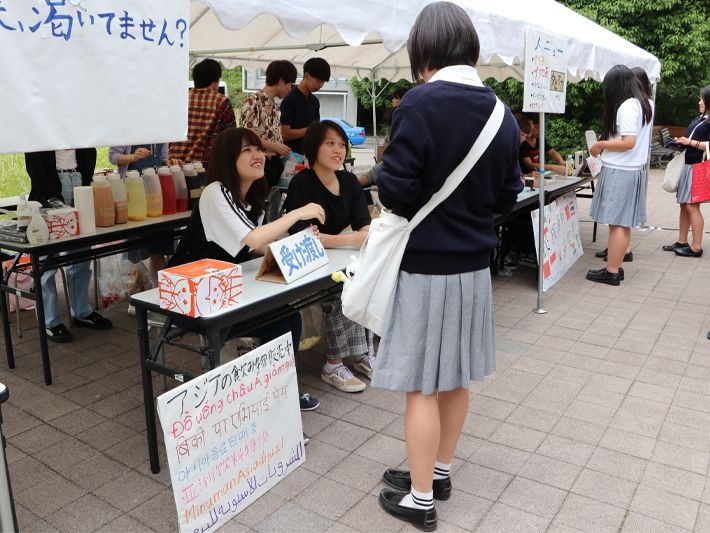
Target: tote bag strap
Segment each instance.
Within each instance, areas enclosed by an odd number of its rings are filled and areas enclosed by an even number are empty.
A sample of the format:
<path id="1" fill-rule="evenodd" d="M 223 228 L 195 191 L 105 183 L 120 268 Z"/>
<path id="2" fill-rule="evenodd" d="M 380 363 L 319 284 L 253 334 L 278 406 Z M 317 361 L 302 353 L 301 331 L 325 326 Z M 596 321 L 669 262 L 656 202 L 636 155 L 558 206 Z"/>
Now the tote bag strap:
<path id="1" fill-rule="evenodd" d="M 486 124 L 466 156 L 448 177 L 443 185 L 416 214 L 409 223 L 408 231 L 412 230 L 433 210 L 448 197 L 452 194 L 475 165 L 490 144 L 500 128 L 503 120 L 505 109 L 503 104 L 496 96 L 496 104 Z"/>

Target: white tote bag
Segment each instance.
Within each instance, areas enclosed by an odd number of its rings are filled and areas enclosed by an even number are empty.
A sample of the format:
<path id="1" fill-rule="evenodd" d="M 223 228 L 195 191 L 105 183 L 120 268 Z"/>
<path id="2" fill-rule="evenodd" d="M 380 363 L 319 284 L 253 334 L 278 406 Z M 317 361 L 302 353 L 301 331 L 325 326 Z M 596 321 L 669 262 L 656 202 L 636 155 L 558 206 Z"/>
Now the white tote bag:
<path id="1" fill-rule="evenodd" d="M 685 165 L 685 149 L 683 151 L 676 153 L 671 161 L 667 164 L 662 184 L 662 188 L 666 191 L 671 193 L 676 192 L 679 186 L 679 181 Z"/>
<path id="2" fill-rule="evenodd" d="M 382 211 L 380 218 L 373 220 L 370 226 L 369 233 L 361 248 L 359 261 L 348 266 L 342 294 L 342 309 L 345 316 L 381 336 L 392 312 L 401 262 L 411 231 L 435 208 L 453 192 L 468 174 L 483 153 L 487 149 L 500 127 L 504 114 L 504 105 L 498 99 L 493 111 L 481 133 L 467 155 L 446 180 L 444 184 L 418 212 L 410 221 L 386 210 Z"/>

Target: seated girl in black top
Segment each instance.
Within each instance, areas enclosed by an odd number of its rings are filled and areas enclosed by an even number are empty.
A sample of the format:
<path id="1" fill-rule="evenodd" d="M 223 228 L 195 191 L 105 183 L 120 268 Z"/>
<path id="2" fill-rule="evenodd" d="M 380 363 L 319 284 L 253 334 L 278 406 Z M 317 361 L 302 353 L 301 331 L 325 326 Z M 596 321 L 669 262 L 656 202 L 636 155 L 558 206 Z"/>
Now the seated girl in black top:
<path id="1" fill-rule="evenodd" d="M 348 139 L 341 127 L 332 121 L 325 120 L 309 125 L 304 138 L 304 151 L 311 168 L 298 173 L 290 182 L 285 206 L 288 214 L 295 213 L 310 202 L 315 202 L 324 208 L 325 220 L 303 220 L 294 224 L 289 231 L 294 234 L 313 223 L 317 226 L 321 241 L 325 248 L 348 246 L 360 248 L 369 230 L 370 218 L 362 187 L 354 174 L 341 170 L 347 149 Z M 340 296 L 322 303 L 325 319 L 328 349 L 327 360 L 321 375 L 323 381 L 345 392 L 358 392 L 365 389 L 365 383 L 355 377 L 342 361 L 342 357 L 353 356 L 355 370 L 371 379 L 375 360 L 374 356 L 369 354 L 366 329 L 348 319 L 342 313 Z M 355 232 L 342 234 L 347 227 L 351 227 Z"/>
<path id="2" fill-rule="evenodd" d="M 253 252 L 263 255 L 268 244 L 276 240 L 298 221 L 314 219 L 321 223 L 325 221 L 323 208 L 314 203 L 310 203 L 271 223 L 262 225 L 267 189 L 266 182 L 263 178 L 265 157 L 261 142 L 256 134 L 244 128 L 228 128 L 219 134 L 214 141 L 205 182 L 206 186 L 192 215 L 185 234 L 181 240 L 171 261 L 170 266 L 207 258 L 239 263 L 250 259 Z M 260 337 L 264 343 L 290 331 L 293 337 L 294 350 L 297 354 L 301 332 L 301 320 L 299 312 L 251 332 L 251 336 Z M 303 394 L 301 404 L 313 405 L 314 399 Z"/>

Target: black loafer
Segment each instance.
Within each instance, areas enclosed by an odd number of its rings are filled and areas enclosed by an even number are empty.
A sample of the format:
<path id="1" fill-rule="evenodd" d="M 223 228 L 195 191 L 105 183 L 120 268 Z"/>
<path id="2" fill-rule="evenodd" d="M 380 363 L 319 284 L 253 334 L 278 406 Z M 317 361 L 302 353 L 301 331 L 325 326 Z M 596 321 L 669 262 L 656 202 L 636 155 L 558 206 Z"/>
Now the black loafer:
<path id="1" fill-rule="evenodd" d="M 697 251 L 693 250 L 689 244 L 680 248 L 675 249 L 674 251 L 676 255 L 684 257 L 701 257 L 703 254 L 703 250 L 701 249 Z"/>
<path id="2" fill-rule="evenodd" d="M 623 262 L 633 262 L 633 252 L 624 253 Z M 608 259 L 608 256 L 606 248 L 603 252 L 597 252 L 594 256 L 601 258 L 605 261 Z"/>
<path id="3" fill-rule="evenodd" d="M 586 279 L 594 282 L 606 284 L 616 286 L 620 285 L 620 273 L 612 273 L 606 270 L 606 267 L 598 270 L 589 270 L 586 275 Z"/>
<path id="4" fill-rule="evenodd" d="M 619 273 L 619 279 L 620 281 L 624 281 L 625 276 L 624 275 L 624 270 L 623 268 L 619 268 L 618 275 Z"/>
<path id="5" fill-rule="evenodd" d="M 608 252 L 608 248 L 606 248 L 603 250 L 595 253 L 595 257 L 600 258 L 606 258 Z"/>
<path id="6" fill-rule="evenodd" d="M 401 501 L 408 493 L 387 489 L 383 489 L 378 497 L 379 503 L 383 510 L 392 516 L 410 523 L 415 527 L 423 531 L 434 531 L 437 526 L 437 514 L 435 508 L 427 509 L 416 509 L 399 505 Z"/>
<path id="7" fill-rule="evenodd" d="M 391 487 L 400 491 L 410 492 L 411 488 L 411 476 L 409 471 L 394 469 L 387 469 L 383 475 L 383 481 Z M 451 479 L 447 478 L 440 480 L 433 480 L 433 495 L 434 499 L 442 501 L 448 500 L 451 496 L 452 486 Z"/>
<path id="8" fill-rule="evenodd" d="M 663 245 L 662 248 L 663 251 L 674 251 L 679 248 L 682 248 L 688 246 L 688 243 L 684 243 L 676 242 L 670 245 Z"/>

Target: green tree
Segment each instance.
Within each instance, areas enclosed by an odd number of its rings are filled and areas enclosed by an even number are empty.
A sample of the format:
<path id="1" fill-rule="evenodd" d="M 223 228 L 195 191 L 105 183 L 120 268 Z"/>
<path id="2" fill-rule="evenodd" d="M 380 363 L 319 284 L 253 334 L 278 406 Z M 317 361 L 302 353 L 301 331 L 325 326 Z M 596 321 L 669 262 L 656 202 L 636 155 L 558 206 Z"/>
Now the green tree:
<path id="1" fill-rule="evenodd" d="M 391 102 L 392 96 L 397 89 L 409 89 L 413 83 L 403 79 L 392 82 L 386 79 L 381 79 L 375 83 L 376 99 L 376 107 L 379 111 L 391 107 Z M 353 77 L 350 81 L 351 88 L 361 104 L 365 109 L 372 110 L 372 100 L 371 96 L 372 86 L 372 80 L 368 78 L 361 78 Z"/>
<path id="2" fill-rule="evenodd" d="M 561 0 L 562 3 L 658 57 L 662 64 L 661 79 L 657 87 L 656 124 L 687 124 L 697 112 L 697 101 L 699 89 L 710 82 L 710 8 L 710 2 L 704 1 L 689 2 L 681 0 L 597 0 L 591 3 L 587 0 Z"/>

